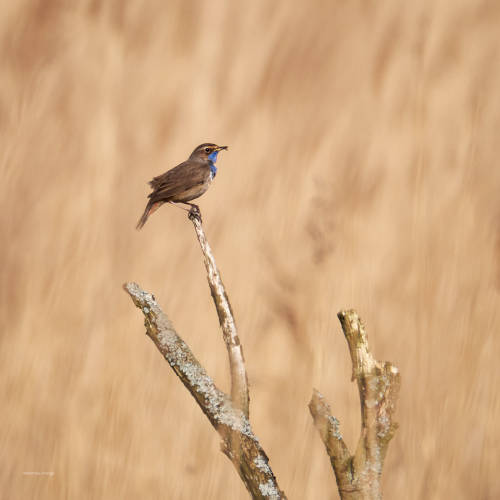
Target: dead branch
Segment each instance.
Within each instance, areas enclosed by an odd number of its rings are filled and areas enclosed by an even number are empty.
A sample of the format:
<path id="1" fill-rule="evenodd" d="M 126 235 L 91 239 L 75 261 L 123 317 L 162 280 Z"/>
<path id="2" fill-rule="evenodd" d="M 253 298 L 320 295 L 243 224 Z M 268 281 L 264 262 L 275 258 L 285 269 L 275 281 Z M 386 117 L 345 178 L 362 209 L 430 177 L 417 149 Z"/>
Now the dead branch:
<path id="1" fill-rule="evenodd" d="M 219 390 L 192 353 L 187 345 L 175 331 L 167 316 L 163 313 L 152 295 L 145 292 L 136 283 L 128 283 L 123 286 L 131 297 L 134 303 L 144 314 L 147 333 L 196 401 L 222 438 L 222 450 L 232 462 L 248 490 L 254 499 L 287 499 L 279 488 L 275 477 L 268 463 L 268 458 L 252 431 L 249 419 L 249 395 L 246 371 L 242 347 L 239 340 L 231 307 L 211 250 L 203 230 L 200 212 L 193 207 L 189 214 L 202 250 L 211 294 L 217 311 L 229 357 L 231 381 L 231 397 Z"/>
<path id="2" fill-rule="evenodd" d="M 361 433 L 355 455 L 351 455 L 339 431 L 339 422 L 331 413 L 330 408 L 320 393 L 314 390 L 309 406 L 315 425 L 326 448 L 335 474 L 340 495 L 342 500 L 381 499 L 381 476 L 388 445 L 398 426 L 392 419 L 399 393 L 400 377 L 398 369 L 389 362 L 378 362 L 370 353 L 363 323 L 354 309 L 337 313 L 349 348 L 353 367 L 352 380 L 356 379 L 359 391 L 361 410 Z"/>
<path id="3" fill-rule="evenodd" d="M 188 213 L 202 250 L 210 289 L 218 315 L 229 357 L 231 380 L 231 397 L 219 390 L 184 342 L 175 331 L 169 320 L 159 307 L 153 295 L 145 292 L 135 282 L 123 285 L 134 303 L 144 314 L 147 333 L 196 401 L 222 439 L 222 450 L 232 462 L 248 490 L 254 499 L 286 499 L 268 463 L 268 458 L 252 431 L 249 419 L 249 395 L 247 377 L 242 347 L 239 340 L 231 307 L 211 250 L 204 233 L 199 212 L 193 209 Z M 343 500 L 381 499 L 381 475 L 388 444 L 397 429 L 397 425 L 392 419 L 399 392 L 400 377 L 397 368 L 388 362 L 382 363 L 375 360 L 369 350 L 363 324 L 354 309 L 338 314 L 349 348 L 353 367 L 352 378 L 357 380 L 360 397 L 361 413 L 361 434 L 355 454 L 351 455 L 340 433 L 338 420 L 331 415 L 330 407 L 319 392 L 314 390 L 309 408 L 315 424 L 325 445 L 335 474 L 340 495 Z"/>
<path id="4" fill-rule="evenodd" d="M 158 305 L 153 295 L 144 291 L 135 283 L 125 283 L 124 288 L 144 315 L 146 332 L 179 378 L 192 395 L 222 439 L 221 449 L 233 463 L 248 490 L 254 499 L 286 499 L 284 493 L 280 490 L 275 477 L 268 463 L 268 458 L 252 431 L 250 422 L 242 411 L 234 407 L 229 396 L 217 388 L 212 379 L 198 361 L 187 345 L 176 332 L 168 318 Z M 239 445 L 237 454 L 234 453 L 234 434 L 238 436 Z"/>
<path id="5" fill-rule="evenodd" d="M 207 277 L 213 300 L 216 308 L 223 334 L 224 341 L 227 348 L 230 366 L 231 382 L 231 397 L 233 406 L 243 411 L 246 417 L 249 418 L 249 398 L 248 383 L 242 347 L 238 336 L 231 306 L 218 270 L 210 247 L 204 233 L 199 213 L 194 212 L 190 212 L 189 218 L 192 222 L 204 256 L 204 261 L 207 272 Z"/>

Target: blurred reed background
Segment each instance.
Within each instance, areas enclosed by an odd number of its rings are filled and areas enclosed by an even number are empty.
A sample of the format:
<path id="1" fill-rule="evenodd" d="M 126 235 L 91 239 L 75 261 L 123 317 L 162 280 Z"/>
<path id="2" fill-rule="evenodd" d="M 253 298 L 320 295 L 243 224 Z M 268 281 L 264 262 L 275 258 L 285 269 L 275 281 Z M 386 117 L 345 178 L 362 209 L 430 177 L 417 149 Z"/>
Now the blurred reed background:
<path id="1" fill-rule="evenodd" d="M 212 141 L 231 146 L 220 158 L 217 180 L 200 202 L 207 231 L 233 305 L 250 373 L 252 422 L 282 487 L 291 499 L 338 498 L 334 476 L 306 406 L 314 386 L 326 395 L 352 450 L 359 434 L 359 407 L 348 352 L 335 312 L 354 306 L 365 320 L 375 357 L 393 361 L 401 370 L 403 384 L 397 418 L 401 427 L 389 449 L 383 477 L 386 499 L 499 499 L 500 339 L 500 143 L 500 3 L 492 1 L 316 1 L 312 2 L 92 1 L 3 1 L 0 13 L 0 192 L 1 212 L 0 490 L 3 499 L 87 499 L 247 499 L 247 493 L 228 460 L 219 451 L 218 436 L 144 333 L 143 318 L 120 286 L 131 279 L 153 292 L 182 335 L 222 389 L 228 390 L 228 363 L 195 234 L 183 211 L 163 206 L 138 233 L 134 227 L 146 203 L 147 180 L 184 160 L 198 143 Z M 53 476 L 25 475 L 37 471 L 54 472 Z"/>

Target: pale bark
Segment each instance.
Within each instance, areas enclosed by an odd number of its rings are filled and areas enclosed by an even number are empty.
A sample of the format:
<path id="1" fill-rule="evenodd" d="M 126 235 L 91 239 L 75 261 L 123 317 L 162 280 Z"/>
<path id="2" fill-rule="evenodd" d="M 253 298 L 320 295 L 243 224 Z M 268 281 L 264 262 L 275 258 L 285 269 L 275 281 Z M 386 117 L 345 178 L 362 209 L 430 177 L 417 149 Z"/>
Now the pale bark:
<path id="1" fill-rule="evenodd" d="M 231 381 L 231 397 L 219 390 L 183 340 L 179 337 L 168 318 L 158 305 L 153 295 L 143 291 L 136 283 L 126 283 L 124 288 L 145 317 L 146 332 L 194 398 L 222 439 L 221 449 L 233 463 L 253 499 L 286 499 L 269 465 L 268 458 L 251 428 L 249 417 L 249 392 L 243 351 L 238 337 L 232 310 L 212 253 L 204 232 L 199 211 L 193 208 L 189 214 L 202 250 L 210 289 L 218 315 L 229 358 Z M 389 363 L 376 361 L 369 350 L 363 324 L 355 311 L 349 310 L 338 314 L 349 348 L 353 368 L 352 379 L 357 381 L 360 396 L 361 412 L 361 434 L 355 454 L 351 455 L 340 433 L 338 420 L 331 414 L 330 408 L 321 394 L 314 390 L 309 409 L 331 461 L 342 500 L 381 499 L 381 475 L 388 444 L 397 429 L 397 425 L 392 419 L 399 392 L 400 376 L 397 368 Z"/>
<path id="2" fill-rule="evenodd" d="M 235 466 L 240 476 L 253 498 L 260 499 L 286 499 L 285 495 L 280 490 L 275 477 L 268 463 L 268 458 L 251 428 L 250 422 L 242 411 L 234 407 L 230 397 L 218 388 L 190 350 L 188 346 L 177 333 L 168 318 L 158 305 L 153 295 L 144 291 L 135 283 L 125 283 L 124 288 L 144 315 L 146 332 L 179 378 L 192 395 L 222 439 L 221 448 Z M 238 436 L 238 454 L 234 453 L 234 435 Z"/>
<path id="3" fill-rule="evenodd" d="M 354 310 L 340 311 L 338 315 L 349 349 L 353 366 L 352 379 L 357 381 L 360 396 L 361 414 L 361 434 L 355 454 L 351 455 L 340 433 L 338 420 L 331 413 L 330 408 L 321 394 L 315 389 L 309 406 L 313 420 L 327 451 L 335 474 L 340 495 L 342 500 L 382 499 L 381 484 L 381 476 L 388 445 L 398 426 L 392 419 L 399 393 L 400 377 L 398 369 L 389 362 L 379 362 L 374 358 L 369 350 L 366 333 L 362 321 Z"/>
<path id="4" fill-rule="evenodd" d="M 285 494 L 280 490 L 276 479 L 269 465 L 268 458 L 251 428 L 249 417 L 249 396 L 247 378 L 242 348 L 238 337 L 231 307 L 211 250 L 204 233 L 199 212 L 192 210 L 189 214 L 202 250 L 210 289 L 218 315 L 229 358 L 231 381 L 231 397 L 219 390 L 183 340 L 177 333 L 165 313 L 160 309 L 153 295 L 144 291 L 135 282 L 123 285 L 137 307 L 144 313 L 146 332 L 194 398 L 222 439 L 221 449 L 232 462 L 253 499 L 286 499 Z"/>
<path id="5" fill-rule="evenodd" d="M 207 271 L 207 277 L 212 296 L 218 315 L 220 325 L 222 329 L 224 341 L 226 345 L 229 359 L 231 379 L 231 398 L 234 407 L 241 409 L 247 418 L 249 417 L 249 398 L 248 383 L 242 346 L 239 339 L 231 306 L 217 267 L 209 244 L 204 233 L 200 216 L 195 212 L 191 212 L 189 217 L 192 222 L 203 253 L 205 266 Z"/>

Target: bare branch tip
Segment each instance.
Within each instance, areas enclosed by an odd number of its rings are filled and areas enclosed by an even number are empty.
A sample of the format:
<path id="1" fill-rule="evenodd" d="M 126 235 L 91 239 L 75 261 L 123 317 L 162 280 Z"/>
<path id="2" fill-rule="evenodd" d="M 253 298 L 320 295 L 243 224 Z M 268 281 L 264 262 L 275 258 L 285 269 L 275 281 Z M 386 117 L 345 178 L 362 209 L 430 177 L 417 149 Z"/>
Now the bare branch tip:
<path id="1" fill-rule="evenodd" d="M 313 391 L 311 399 L 309 404 L 310 408 L 313 405 L 317 406 L 326 404 L 325 398 L 324 397 L 317 389 L 313 388 Z"/>
<path id="2" fill-rule="evenodd" d="M 131 295 L 140 288 L 138 284 L 134 282 L 127 282 L 122 285 L 122 286 L 125 291 Z"/>
<path id="3" fill-rule="evenodd" d="M 388 368 L 392 375 L 399 375 L 399 373 L 400 373 L 398 368 L 390 363 L 388 363 Z"/>
<path id="4" fill-rule="evenodd" d="M 323 398 L 323 396 L 320 391 L 315 388 L 313 388 L 313 393 L 312 398 Z"/>
<path id="5" fill-rule="evenodd" d="M 352 320 L 359 320 L 359 316 L 355 309 L 341 309 L 337 314 L 337 316 L 341 321 L 347 318 L 348 318 Z"/>
<path id="6" fill-rule="evenodd" d="M 308 406 L 311 414 L 315 422 L 319 424 L 320 419 L 325 419 L 330 423 L 338 426 L 338 422 L 336 418 L 331 415 L 331 410 L 330 406 L 322 394 L 317 390 L 313 388 L 313 393 L 310 402 Z"/>

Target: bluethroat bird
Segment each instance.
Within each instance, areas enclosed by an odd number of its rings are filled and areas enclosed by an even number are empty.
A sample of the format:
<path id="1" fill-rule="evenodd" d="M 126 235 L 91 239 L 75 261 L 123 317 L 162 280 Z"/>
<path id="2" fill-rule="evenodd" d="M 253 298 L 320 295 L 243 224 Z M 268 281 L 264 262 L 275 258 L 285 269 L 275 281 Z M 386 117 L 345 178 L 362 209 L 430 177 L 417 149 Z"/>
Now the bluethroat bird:
<path id="1" fill-rule="evenodd" d="M 180 164 L 161 175 L 154 177 L 149 183 L 153 191 L 148 195 L 149 199 L 144 212 L 137 225 L 137 229 L 141 229 L 149 217 L 153 213 L 164 203 L 170 203 L 174 205 L 181 203 L 191 206 L 190 210 L 180 206 L 178 207 L 200 215 L 198 206 L 188 202 L 199 197 L 206 192 L 217 172 L 216 163 L 218 153 L 222 150 L 227 150 L 227 146 L 220 146 L 210 143 L 204 143 L 194 149 L 187 161 Z"/>

